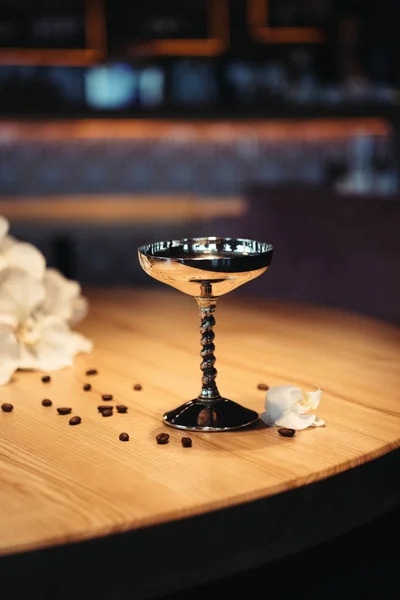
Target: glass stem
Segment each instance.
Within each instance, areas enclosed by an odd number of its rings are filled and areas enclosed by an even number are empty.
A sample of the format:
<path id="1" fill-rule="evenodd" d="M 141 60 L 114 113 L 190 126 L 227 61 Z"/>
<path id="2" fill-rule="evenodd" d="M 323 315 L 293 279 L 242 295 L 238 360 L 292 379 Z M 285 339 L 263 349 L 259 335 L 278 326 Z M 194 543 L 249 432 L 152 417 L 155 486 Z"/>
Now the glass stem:
<path id="1" fill-rule="evenodd" d="M 201 341 L 201 355 L 202 361 L 200 365 L 202 372 L 202 388 L 197 400 L 204 402 L 212 402 L 220 399 L 221 397 L 216 384 L 216 379 L 217 371 L 214 366 L 216 359 L 214 354 L 215 348 L 214 342 L 215 334 L 213 330 L 215 323 L 214 312 L 218 298 L 210 296 L 196 297 L 199 310 Z"/>

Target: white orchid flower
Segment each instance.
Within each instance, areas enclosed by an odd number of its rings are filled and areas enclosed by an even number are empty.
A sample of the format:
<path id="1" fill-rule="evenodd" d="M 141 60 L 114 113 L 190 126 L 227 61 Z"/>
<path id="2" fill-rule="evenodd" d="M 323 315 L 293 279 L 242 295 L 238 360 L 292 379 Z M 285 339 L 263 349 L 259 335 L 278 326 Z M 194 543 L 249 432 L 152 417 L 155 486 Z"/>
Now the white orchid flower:
<path id="1" fill-rule="evenodd" d="M 314 414 L 309 412 L 318 408 L 320 401 L 322 392 L 319 387 L 315 392 L 303 392 L 300 388 L 292 385 L 273 386 L 266 392 L 265 403 L 265 412 L 261 414 L 261 418 L 266 425 L 273 426 L 277 426 L 297 430 L 301 430 L 311 426 L 321 426 L 326 423 Z"/>
<path id="2" fill-rule="evenodd" d="M 44 283 L 31 276 L 19 269 L 4 269 L 0 274 L 0 385 L 7 383 L 17 369 L 36 369 L 44 371 L 52 371 L 72 365 L 75 355 L 80 352 L 90 352 L 92 348 L 92 343 L 79 333 L 71 331 L 70 326 L 57 315 L 45 314 L 41 307 L 46 299 L 46 289 Z"/>
<path id="3" fill-rule="evenodd" d="M 32 245 L 28 243 L 19 242 L 12 237 L 8 235 L 9 227 L 9 223 L 5 218 L 0 216 L 0 271 L 9 268 L 17 268 L 26 271 L 33 277 L 40 279 L 43 277 L 45 266 L 45 259 L 39 250 Z"/>
<path id="4" fill-rule="evenodd" d="M 86 298 L 81 295 L 81 288 L 78 282 L 65 278 L 57 269 L 51 268 L 47 268 L 45 272 L 43 281 L 45 289 L 45 297 L 40 307 L 39 311 L 44 315 L 52 315 L 57 317 L 73 326 L 83 319 L 86 315 L 88 311 L 88 303 Z"/>

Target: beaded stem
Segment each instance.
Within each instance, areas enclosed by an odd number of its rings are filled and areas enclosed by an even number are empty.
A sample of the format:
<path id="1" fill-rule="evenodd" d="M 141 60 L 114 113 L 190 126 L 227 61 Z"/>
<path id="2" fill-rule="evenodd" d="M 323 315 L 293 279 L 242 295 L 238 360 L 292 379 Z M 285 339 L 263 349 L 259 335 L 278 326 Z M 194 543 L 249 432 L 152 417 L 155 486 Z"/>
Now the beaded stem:
<path id="1" fill-rule="evenodd" d="M 216 380 L 217 370 L 214 366 L 216 359 L 214 354 L 215 348 L 214 342 L 215 334 L 213 330 L 215 323 L 214 310 L 215 312 L 216 299 L 204 298 L 197 298 L 199 310 L 201 341 L 201 353 L 202 361 L 200 365 L 202 372 L 202 389 L 197 399 L 204 401 L 211 401 L 219 399 L 221 397 L 216 384 Z"/>

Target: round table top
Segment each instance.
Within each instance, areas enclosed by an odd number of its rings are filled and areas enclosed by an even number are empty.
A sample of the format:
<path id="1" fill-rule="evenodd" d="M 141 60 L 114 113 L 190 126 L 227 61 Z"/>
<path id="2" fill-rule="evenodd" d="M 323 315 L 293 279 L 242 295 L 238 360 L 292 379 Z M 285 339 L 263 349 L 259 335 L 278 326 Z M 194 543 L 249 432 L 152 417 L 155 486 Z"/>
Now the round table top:
<path id="1" fill-rule="evenodd" d="M 0 412 L 0 554 L 5 555 L 164 524 L 267 498 L 319 481 L 344 471 L 358 472 L 357 466 L 393 451 L 400 446 L 400 330 L 389 324 L 335 310 L 245 298 L 233 293 L 219 300 L 216 312 L 216 352 L 219 389 L 223 395 L 261 413 L 264 407 L 265 392 L 258 385 L 292 384 L 311 391 L 319 384 L 323 392 L 317 415 L 326 421 L 326 426 L 299 431 L 294 438 L 285 438 L 261 423 L 253 428 L 220 433 L 192 433 L 193 447 L 184 449 L 181 444 L 182 431 L 166 427 L 161 420 L 163 412 L 197 396 L 200 387 L 198 318 L 196 305 L 191 298 L 161 285 L 160 289 L 119 291 L 101 290 L 91 292 L 89 315 L 78 328 L 95 342 L 94 352 L 78 356 L 73 367 L 53 373 L 49 383 L 42 383 L 42 372 L 16 372 L 12 382 L 0 389 L 0 401 L 14 404 L 13 413 Z M 126 404 L 129 412 L 105 418 L 97 411 L 103 393 L 115 396 L 111 404 Z M 75 427 L 68 426 L 69 416 L 58 416 L 56 407 L 72 406 L 72 415 L 81 415 L 82 423 Z M 156 434 L 168 432 L 171 440 L 165 445 L 156 444 Z M 129 443 L 119 441 L 120 432 L 130 433 Z M 53 407 L 42 407 L 42 398 L 51 398 Z M 86 369 L 97 369 L 97 375 L 86 376 Z M 92 391 L 83 391 L 83 384 L 91 383 Z M 142 390 L 132 389 L 135 384 L 141 384 Z"/>

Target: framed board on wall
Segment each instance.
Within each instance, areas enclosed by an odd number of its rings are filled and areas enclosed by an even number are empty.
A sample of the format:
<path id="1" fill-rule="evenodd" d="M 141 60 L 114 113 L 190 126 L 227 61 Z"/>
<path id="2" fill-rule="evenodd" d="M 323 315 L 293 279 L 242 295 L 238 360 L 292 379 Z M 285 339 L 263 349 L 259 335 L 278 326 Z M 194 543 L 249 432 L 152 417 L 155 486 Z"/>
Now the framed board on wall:
<path id="1" fill-rule="evenodd" d="M 229 0 L 145 0 L 147 2 L 125 3 L 123 8 L 126 31 L 127 47 L 130 55 L 161 56 L 206 56 L 215 56 L 224 52 L 229 46 L 230 37 L 229 32 Z"/>
<path id="2" fill-rule="evenodd" d="M 36 2 L 29 0 L 0 0 L 0 64 L 42 66 L 59 65 L 82 66 L 93 64 L 102 60 L 106 52 L 106 23 L 104 5 L 104 0 L 43 0 Z"/>
<path id="3" fill-rule="evenodd" d="M 259 43 L 270 44 L 311 43 L 322 43 L 326 37 L 323 30 L 315 26 L 307 24 L 307 21 L 312 22 L 315 15 L 315 4 L 294 0 L 247 0 L 247 20 L 249 29 L 253 39 Z"/>

